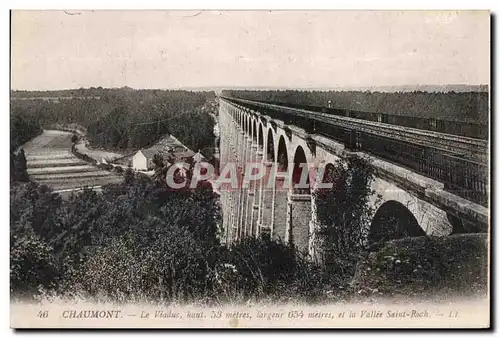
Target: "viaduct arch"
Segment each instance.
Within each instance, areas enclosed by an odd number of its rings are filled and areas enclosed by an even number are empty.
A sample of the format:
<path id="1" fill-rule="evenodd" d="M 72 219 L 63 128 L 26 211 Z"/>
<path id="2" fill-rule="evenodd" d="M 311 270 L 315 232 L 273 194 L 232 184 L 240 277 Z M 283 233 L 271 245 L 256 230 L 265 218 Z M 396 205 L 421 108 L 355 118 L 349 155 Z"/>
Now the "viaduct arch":
<path id="1" fill-rule="evenodd" d="M 265 163 L 266 172 L 264 179 L 236 192 L 222 196 L 224 229 L 231 229 L 226 231 L 228 242 L 238 240 L 246 236 L 268 236 L 272 238 L 294 243 L 299 250 L 313 252 L 312 241 L 317 221 L 315 215 L 314 187 L 294 187 L 302 180 L 306 183 L 315 181 L 317 173 L 324 169 L 324 182 L 335 182 L 335 166 L 339 156 L 348 151 L 341 143 L 311 134 L 295 126 L 287 125 L 284 121 L 252 111 L 224 100 L 220 100 L 221 148 L 221 168 L 226 162 L 235 161 L 241 169 L 249 162 Z M 389 174 L 380 175 L 378 171 L 370 187 L 377 193 L 370 197 L 370 205 L 376 210 L 370 224 L 365 225 L 368 235 L 368 241 L 373 242 L 406 236 L 437 235 L 446 235 L 452 233 L 453 227 L 450 221 L 457 223 L 456 217 L 450 217 L 449 211 L 429 199 L 424 192 L 428 186 L 420 186 L 409 178 L 409 174 L 396 166 L 385 162 L 384 167 L 394 167 Z M 305 166 L 306 174 L 298 170 L 301 165 Z"/>

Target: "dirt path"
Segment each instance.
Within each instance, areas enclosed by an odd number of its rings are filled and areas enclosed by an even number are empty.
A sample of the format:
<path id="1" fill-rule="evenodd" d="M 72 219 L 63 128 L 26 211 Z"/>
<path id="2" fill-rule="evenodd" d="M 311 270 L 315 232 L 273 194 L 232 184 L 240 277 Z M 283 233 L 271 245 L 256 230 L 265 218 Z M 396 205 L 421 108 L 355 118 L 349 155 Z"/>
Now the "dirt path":
<path id="1" fill-rule="evenodd" d="M 104 158 L 108 163 L 117 159 L 125 156 L 125 155 L 108 151 L 102 150 L 90 149 L 87 145 L 87 141 L 80 141 L 80 142 L 76 144 L 76 148 L 79 153 L 87 155 L 92 158 L 101 163 Z"/>

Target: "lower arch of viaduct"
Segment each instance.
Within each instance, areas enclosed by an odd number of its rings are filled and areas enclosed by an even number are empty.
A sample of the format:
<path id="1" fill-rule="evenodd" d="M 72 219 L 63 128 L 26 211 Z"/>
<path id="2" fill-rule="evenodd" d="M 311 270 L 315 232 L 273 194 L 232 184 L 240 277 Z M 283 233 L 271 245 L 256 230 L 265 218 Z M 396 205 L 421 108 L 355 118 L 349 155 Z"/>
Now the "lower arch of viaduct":
<path id="1" fill-rule="evenodd" d="M 310 136 L 298 127 L 284 125 L 280 120 L 274 120 L 220 99 L 219 117 L 220 129 L 220 168 L 229 163 L 236 164 L 238 177 L 243 177 L 246 167 L 251 163 L 264 163 L 266 170 L 266 177 L 274 177 L 273 184 L 268 184 L 263 180 L 250 182 L 249 186 L 222 192 L 221 197 L 223 216 L 224 241 L 229 244 L 248 236 L 267 236 L 287 242 L 291 241 L 301 250 L 314 254 L 314 234 L 317 222 L 314 196 L 309 189 L 293 189 L 291 183 L 301 180 L 293 174 L 300 163 L 307 163 L 309 175 L 306 179 L 313 181 L 318 171 L 323 170 L 329 165 L 334 165 L 339 159 L 338 152 L 327 149 L 316 142 L 311 142 Z M 377 241 L 390 234 L 395 238 L 399 236 L 438 235 L 449 235 L 453 229 L 446 212 L 384 178 L 376 176 L 370 187 L 376 192 L 369 200 L 376 211 L 370 224 L 364 225 L 372 240 Z M 338 151 L 342 152 L 343 146 L 338 143 Z"/>

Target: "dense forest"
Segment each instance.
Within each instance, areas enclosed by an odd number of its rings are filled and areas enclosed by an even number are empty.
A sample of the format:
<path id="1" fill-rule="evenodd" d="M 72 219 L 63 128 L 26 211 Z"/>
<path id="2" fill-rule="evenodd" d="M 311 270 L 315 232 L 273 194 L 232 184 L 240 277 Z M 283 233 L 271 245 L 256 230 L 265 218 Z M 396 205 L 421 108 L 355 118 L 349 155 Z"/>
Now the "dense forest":
<path id="1" fill-rule="evenodd" d="M 32 182 L 14 184 L 11 189 L 11 289 L 17 296 L 38 294 L 39 288 L 69 292 L 76 289 L 93 294 L 100 292 L 118 299 L 122 296 L 138 296 L 147 289 L 150 295 L 159 296 L 160 292 L 171 295 L 181 296 L 181 291 L 175 290 L 175 283 L 183 283 L 184 291 L 193 293 L 203 286 L 197 284 L 204 282 L 205 266 L 205 253 L 218 246 L 217 229 L 219 215 L 217 197 L 211 190 L 210 185 L 201 187 L 197 190 L 171 191 L 142 176 L 136 176 L 128 172 L 124 184 L 107 186 L 101 194 L 89 190 L 64 200 L 49 188 Z M 179 280 L 171 281 L 169 274 L 177 275 Z"/>
<path id="2" fill-rule="evenodd" d="M 320 296 L 324 286 L 320 283 L 326 276 L 314 274 L 317 266 L 294 253 L 292 246 L 266 239 L 247 239 L 229 248 L 220 243 L 221 216 L 218 196 L 213 192 L 211 184 L 199 184 L 196 189 L 169 189 L 160 181 L 126 169 L 124 183 L 106 186 L 101 193 L 88 190 L 64 199 L 46 186 L 30 182 L 16 182 L 11 186 L 10 201 L 10 268 L 11 295 L 15 298 L 31 299 L 49 295 L 99 300 L 168 302 L 173 301 L 226 302 L 266 295 L 295 297 L 297 293 L 307 299 Z"/>
<path id="3" fill-rule="evenodd" d="M 196 189 L 168 189 L 161 179 L 147 177 L 126 169 L 123 183 L 105 186 L 101 194 L 88 190 L 64 199 L 46 186 L 31 182 L 13 182 L 10 194 L 10 230 L 11 292 L 13 297 L 31 298 L 49 294 L 67 297 L 82 297 L 86 299 L 122 301 L 144 300 L 149 301 L 190 301 L 218 303 L 267 297 L 281 299 L 325 300 L 324 294 L 335 285 L 345 285 L 345 279 L 338 268 L 346 264 L 345 260 L 332 262 L 326 270 L 297 251 L 292 244 L 287 244 L 267 238 L 249 238 L 228 247 L 220 243 L 221 225 L 221 212 L 218 197 L 207 182 L 198 185 Z"/>
<path id="4" fill-rule="evenodd" d="M 10 147 L 9 151 L 10 161 L 10 182 L 17 181 L 28 181 L 29 179 L 27 172 L 27 164 L 24 150 L 18 148 L 29 140 L 42 133 L 42 129 L 36 118 L 33 117 L 21 110 L 15 110 L 11 112 L 10 121 Z"/>
<path id="5" fill-rule="evenodd" d="M 155 143 L 163 135 L 171 133 L 188 147 L 195 150 L 213 145 L 214 139 L 213 130 L 214 122 L 209 113 L 215 111 L 214 101 L 215 97 L 215 92 L 202 92 L 151 90 L 135 90 L 128 88 L 113 89 L 92 88 L 75 90 L 43 92 L 32 92 L 16 91 L 12 92 L 11 109 L 11 116 L 22 114 L 29 117 L 45 128 L 49 128 L 55 124 L 75 124 L 79 125 L 87 130 L 87 137 L 93 146 L 119 150 L 124 149 L 136 149 L 148 146 Z"/>
<path id="6" fill-rule="evenodd" d="M 253 100 L 258 100 L 283 103 L 307 105 L 328 107 L 331 100 L 331 108 L 398 115 L 455 120 L 478 123 L 487 125 L 489 120 L 489 93 L 483 91 L 461 92 L 426 92 L 422 91 L 404 92 L 341 91 L 271 90 L 260 91 L 254 90 L 224 90 L 223 95 L 231 97 Z"/>
<path id="7" fill-rule="evenodd" d="M 16 151 L 18 147 L 22 145 L 34 137 L 38 135 L 42 132 L 42 128 L 35 114 L 33 114 L 28 110 L 24 110 L 18 106 L 11 107 L 10 122 L 10 148 L 11 152 Z"/>

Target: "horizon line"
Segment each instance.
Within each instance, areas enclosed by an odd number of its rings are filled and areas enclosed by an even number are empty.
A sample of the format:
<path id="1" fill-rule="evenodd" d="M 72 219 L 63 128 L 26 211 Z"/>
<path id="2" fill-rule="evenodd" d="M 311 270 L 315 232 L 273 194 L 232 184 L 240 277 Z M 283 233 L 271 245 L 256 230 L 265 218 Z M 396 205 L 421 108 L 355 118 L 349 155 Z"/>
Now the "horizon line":
<path id="1" fill-rule="evenodd" d="M 309 90 L 315 90 L 319 91 L 324 90 L 335 91 L 368 90 L 366 91 L 387 89 L 396 90 L 417 90 L 432 87 L 447 89 L 445 87 L 487 87 L 489 92 L 490 84 L 485 83 L 481 84 L 475 84 L 455 83 L 453 84 L 410 84 L 388 85 L 364 85 L 352 86 L 348 85 L 342 86 L 305 86 L 301 87 L 281 86 L 268 86 L 264 85 L 260 86 L 233 86 L 216 85 L 214 86 L 192 86 L 152 88 L 135 88 L 127 85 L 119 87 L 106 87 L 99 86 L 65 88 L 41 89 L 31 89 L 11 88 L 10 92 L 39 92 L 62 91 L 71 91 L 97 89 L 101 87 L 101 89 L 120 89 L 143 90 L 160 90 L 164 91 L 179 90 L 232 90 L 236 89 L 241 90 Z M 449 88 L 452 90 L 457 88 Z"/>

